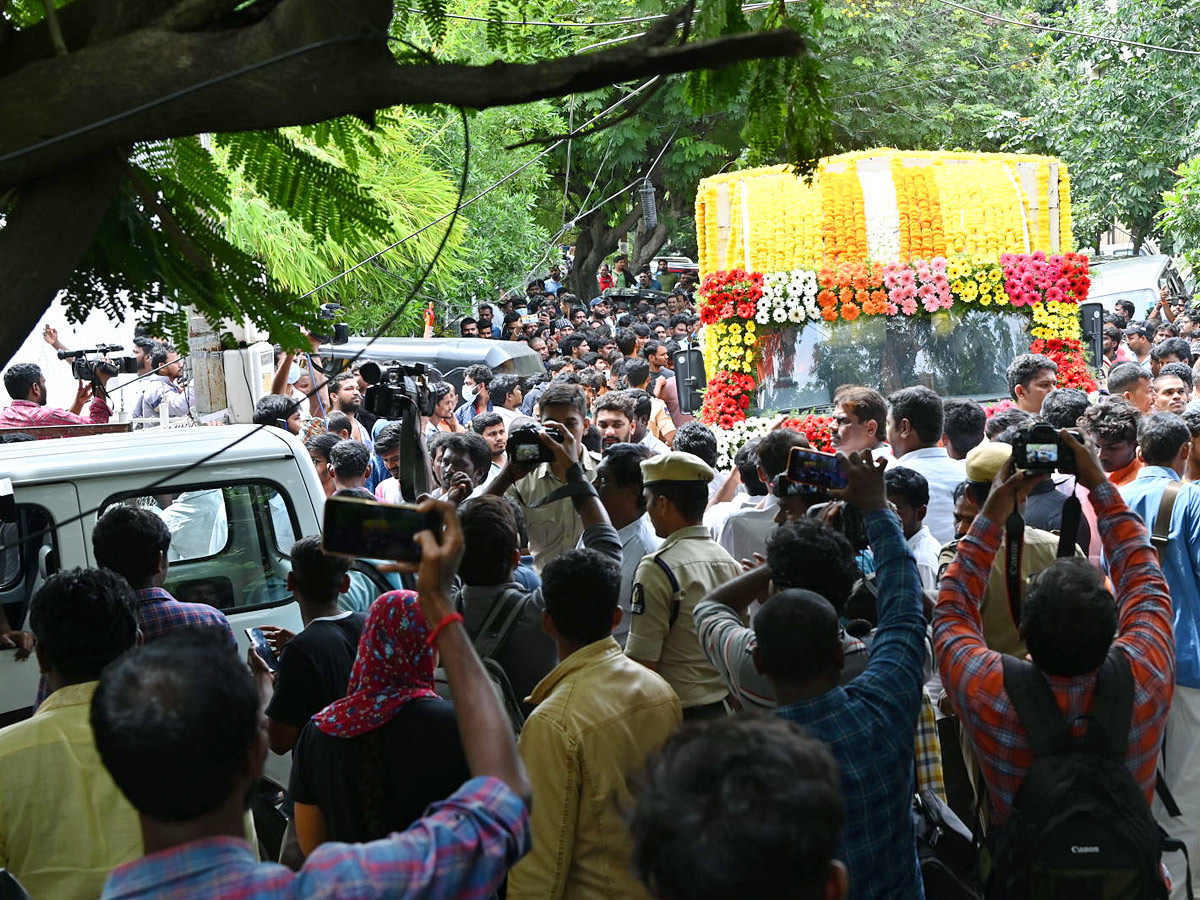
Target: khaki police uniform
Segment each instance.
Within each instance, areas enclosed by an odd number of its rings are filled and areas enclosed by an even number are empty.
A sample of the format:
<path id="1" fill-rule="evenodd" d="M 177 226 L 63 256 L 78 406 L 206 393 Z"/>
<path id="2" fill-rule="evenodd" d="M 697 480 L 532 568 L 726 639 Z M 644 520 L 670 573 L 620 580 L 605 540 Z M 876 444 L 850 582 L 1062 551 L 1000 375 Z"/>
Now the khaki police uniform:
<path id="1" fill-rule="evenodd" d="M 711 538 L 709 530 L 702 525 L 683 527 L 669 536 L 658 550 L 642 559 L 635 574 L 631 603 L 632 622 L 625 650 L 630 657 L 658 663 L 658 670 L 680 697 L 685 714 L 721 703 L 728 695 L 727 687 L 704 653 L 696 631 L 692 613 L 695 606 L 708 592 L 742 572 L 737 562 Z M 707 484 L 713 477 L 712 469 L 692 454 L 672 451 L 641 463 L 646 485 L 659 481 L 693 481 Z"/>
<path id="2" fill-rule="evenodd" d="M 507 491 L 505 495 L 520 504 L 525 520 L 535 569 L 540 572 L 548 562 L 564 552 L 577 546 L 583 533 L 582 521 L 572 502 L 564 499 L 531 509 L 531 505 L 565 484 L 554 476 L 548 463 L 541 463 L 529 474 L 517 481 Z M 586 450 L 579 462 L 587 480 L 593 483 L 601 456 Z"/>

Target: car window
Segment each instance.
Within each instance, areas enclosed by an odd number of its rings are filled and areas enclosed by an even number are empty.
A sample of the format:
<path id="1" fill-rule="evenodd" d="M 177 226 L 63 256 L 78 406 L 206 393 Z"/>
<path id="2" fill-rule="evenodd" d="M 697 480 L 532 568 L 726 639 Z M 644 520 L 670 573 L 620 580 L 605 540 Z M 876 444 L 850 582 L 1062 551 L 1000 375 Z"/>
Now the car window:
<path id="1" fill-rule="evenodd" d="M 24 620 L 29 600 L 47 576 L 58 570 L 58 554 L 53 519 L 48 511 L 42 507 L 29 504 L 19 504 L 0 524 L 0 601 L 4 606 L 11 627 L 19 628 Z"/>
<path id="2" fill-rule="evenodd" d="M 145 507 L 160 517 L 171 532 L 168 575 L 164 587 L 180 601 L 207 603 L 224 611 L 236 611 L 290 601 L 285 579 L 291 566 L 287 556 L 296 538 L 296 518 L 285 494 L 269 483 L 250 482 L 221 485 L 196 485 L 152 495 L 113 497 L 104 506 L 121 503 Z"/>

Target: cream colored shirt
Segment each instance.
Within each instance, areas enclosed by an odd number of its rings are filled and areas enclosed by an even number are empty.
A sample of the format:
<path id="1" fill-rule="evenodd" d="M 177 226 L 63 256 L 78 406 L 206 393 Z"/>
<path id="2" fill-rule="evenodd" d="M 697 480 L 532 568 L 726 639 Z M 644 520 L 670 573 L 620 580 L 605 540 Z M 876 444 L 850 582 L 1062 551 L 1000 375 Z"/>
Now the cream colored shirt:
<path id="1" fill-rule="evenodd" d="M 631 841 L 624 814 L 634 802 L 627 782 L 681 723 L 681 703 L 664 678 L 625 657 L 611 636 L 581 648 L 558 664 L 534 689 L 531 699 L 537 706 L 523 727 L 519 743 L 535 796 L 531 817 L 532 850 L 509 874 L 508 893 L 509 900 L 648 900 L 648 894 L 630 871 Z"/>
<path id="2" fill-rule="evenodd" d="M 142 840 L 137 814 L 116 786 L 97 755 L 89 722 L 90 703 L 98 681 L 60 687 L 45 700 L 33 717 L 0 730 L 0 866 L 8 867 L 35 900 L 96 900 L 111 869 L 142 856 Z"/>
<path id="3" fill-rule="evenodd" d="M 719 674 L 708 660 L 698 638 L 692 613 L 695 606 L 713 588 L 740 574 L 740 565 L 712 539 L 707 528 L 701 525 L 682 528 L 666 538 L 659 550 L 643 559 L 636 572 L 631 603 L 632 621 L 625 652 L 633 658 L 658 663 L 658 671 L 672 686 L 686 708 L 714 703 L 724 698 L 729 693 Z M 676 599 L 666 574 L 655 561 L 656 556 L 668 564 L 680 587 L 679 610 L 672 624 L 671 613 Z"/>
<path id="4" fill-rule="evenodd" d="M 521 506 L 525 518 L 535 569 L 540 573 L 547 563 L 562 553 L 577 546 L 583 531 L 582 520 L 568 497 L 537 508 L 530 508 L 530 504 L 544 497 L 564 484 L 552 474 L 549 463 L 541 463 L 531 473 L 518 481 L 509 488 L 506 495 Z M 580 462 L 589 481 L 594 481 L 600 456 L 586 450 Z"/>

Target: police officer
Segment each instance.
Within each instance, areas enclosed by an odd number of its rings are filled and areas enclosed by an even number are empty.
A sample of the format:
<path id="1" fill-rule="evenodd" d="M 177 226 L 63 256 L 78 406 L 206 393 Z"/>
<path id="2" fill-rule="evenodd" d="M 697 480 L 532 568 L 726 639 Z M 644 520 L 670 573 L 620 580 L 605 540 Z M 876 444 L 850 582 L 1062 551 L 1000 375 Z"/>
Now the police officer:
<path id="1" fill-rule="evenodd" d="M 665 540 L 659 549 L 642 560 L 635 574 L 631 605 L 632 621 L 625 653 L 658 672 L 669 682 L 682 701 L 684 720 L 721 716 L 731 711 L 724 682 L 706 658 L 698 638 L 692 616 L 693 607 L 712 589 L 741 573 L 740 566 L 712 537 L 701 521 L 708 501 L 708 486 L 715 472 L 697 456 L 682 452 L 669 452 L 641 462 L 648 516 L 657 535 Z"/>

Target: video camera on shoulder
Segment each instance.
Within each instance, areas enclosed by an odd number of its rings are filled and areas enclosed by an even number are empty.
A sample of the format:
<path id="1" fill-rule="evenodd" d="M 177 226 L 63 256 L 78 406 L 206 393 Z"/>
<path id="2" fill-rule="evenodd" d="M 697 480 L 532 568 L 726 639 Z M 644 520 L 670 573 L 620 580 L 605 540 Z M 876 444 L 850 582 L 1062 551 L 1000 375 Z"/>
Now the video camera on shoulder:
<path id="1" fill-rule="evenodd" d="M 422 513 L 413 504 L 392 504 L 346 496 L 332 496 L 325 501 L 322 537 L 322 546 L 327 553 L 344 557 L 418 562 L 421 557 L 420 546 L 414 541 L 414 535 L 421 530 L 430 530 L 440 539 L 443 518 L 437 511 Z"/>
<path id="2" fill-rule="evenodd" d="M 358 372 L 369 385 L 364 395 L 363 408 L 371 414 L 384 419 L 397 420 L 403 417 L 406 405 L 413 404 L 421 416 L 432 416 L 436 405 L 431 394 L 426 366 L 422 364 L 405 365 L 394 362 L 385 369 L 375 362 L 366 362 L 360 368 Z"/>
<path id="3" fill-rule="evenodd" d="M 328 302 L 321 305 L 319 315 L 320 320 L 334 322 L 333 326 L 329 333 L 313 334 L 317 339 L 326 344 L 339 345 L 347 343 L 349 339 L 349 326 L 345 323 L 335 322 L 339 312 L 343 311 L 345 307 L 336 303 Z"/>
<path id="4" fill-rule="evenodd" d="M 514 463 L 525 465 L 533 465 L 553 462 L 554 458 L 553 451 L 541 442 L 540 435 L 544 433 L 549 434 L 551 438 L 561 443 L 561 437 L 558 432 L 535 424 L 528 424 L 515 429 L 510 434 L 507 441 L 507 454 Z"/>
<path id="5" fill-rule="evenodd" d="M 97 382 L 100 374 L 112 377 L 121 374 L 136 374 L 138 370 L 138 360 L 132 356 L 87 359 L 89 354 L 108 354 L 122 349 L 121 345 L 107 345 L 101 344 L 95 348 L 70 351 L 62 349 L 56 353 L 60 360 L 71 360 L 72 377 L 80 381 Z"/>
<path id="6" fill-rule="evenodd" d="M 1035 473 L 1077 473 L 1077 466 L 1074 451 L 1060 437 L 1058 429 L 1047 423 L 1035 423 L 1019 429 L 1013 440 L 1013 461 L 1016 468 Z M 1079 431 L 1073 429 L 1069 432 L 1081 443 L 1085 440 Z"/>

